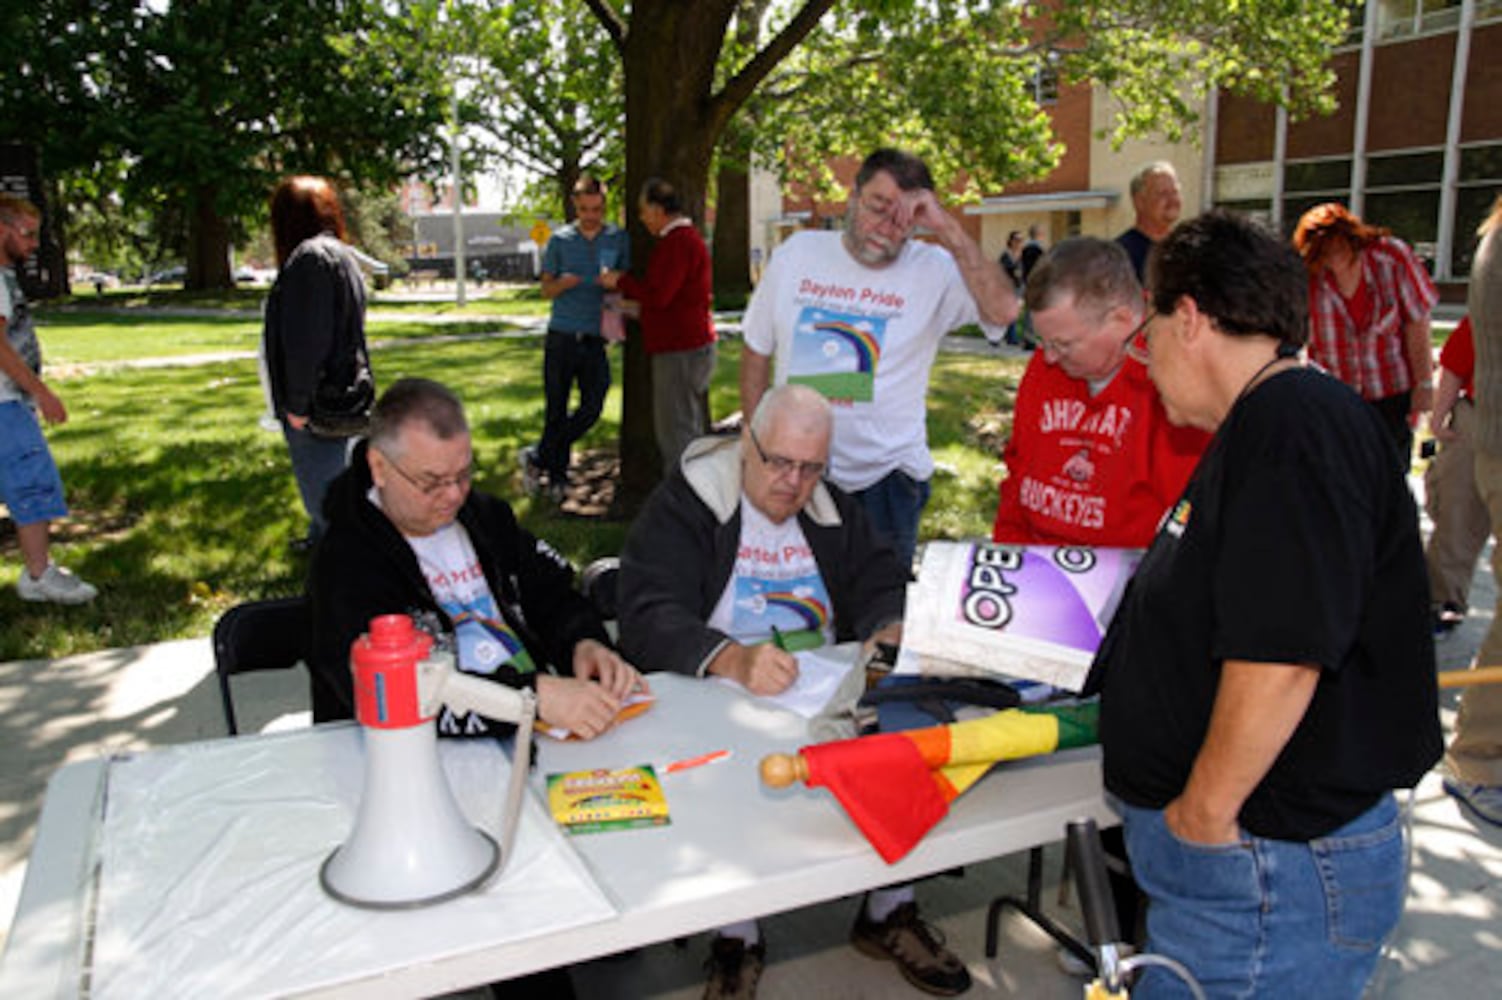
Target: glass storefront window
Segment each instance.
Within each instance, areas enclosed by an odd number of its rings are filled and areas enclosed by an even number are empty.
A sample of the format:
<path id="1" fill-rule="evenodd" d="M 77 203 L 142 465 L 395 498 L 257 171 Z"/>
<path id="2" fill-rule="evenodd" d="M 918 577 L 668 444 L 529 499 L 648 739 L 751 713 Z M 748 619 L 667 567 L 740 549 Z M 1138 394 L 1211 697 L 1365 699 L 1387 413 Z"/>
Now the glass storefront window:
<path id="1" fill-rule="evenodd" d="M 1444 154 L 1441 150 L 1414 154 L 1371 156 L 1368 161 L 1367 183 L 1368 189 L 1417 184 L 1437 184 L 1443 177 Z"/>
<path id="2" fill-rule="evenodd" d="M 1314 160 L 1288 163 L 1285 167 L 1284 180 L 1285 191 L 1294 192 L 1339 191 L 1350 189 L 1351 162 L 1349 158 Z"/>

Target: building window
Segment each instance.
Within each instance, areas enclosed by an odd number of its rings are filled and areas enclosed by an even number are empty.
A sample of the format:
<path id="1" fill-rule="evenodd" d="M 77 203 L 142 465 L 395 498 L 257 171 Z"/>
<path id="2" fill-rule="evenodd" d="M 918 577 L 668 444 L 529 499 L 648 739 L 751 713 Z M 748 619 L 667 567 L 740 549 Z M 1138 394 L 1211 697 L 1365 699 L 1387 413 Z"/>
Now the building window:
<path id="1" fill-rule="evenodd" d="M 1346 158 L 1290 162 L 1285 165 L 1284 178 L 1284 189 L 1288 192 L 1328 193 L 1337 196 L 1349 190 L 1351 178 L 1351 160 Z"/>
<path id="2" fill-rule="evenodd" d="M 1452 253 L 1452 276 L 1462 280 L 1469 276 L 1478 239 L 1476 229 L 1487 216 L 1497 196 L 1502 193 L 1502 143 L 1490 143 L 1461 148 L 1455 224 Z"/>
<path id="3" fill-rule="evenodd" d="M 1035 100 L 1040 106 L 1054 104 L 1058 101 L 1059 73 L 1054 61 L 1054 57 L 1051 53 L 1048 60 L 1038 64 L 1033 77 L 1033 87 Z"/>

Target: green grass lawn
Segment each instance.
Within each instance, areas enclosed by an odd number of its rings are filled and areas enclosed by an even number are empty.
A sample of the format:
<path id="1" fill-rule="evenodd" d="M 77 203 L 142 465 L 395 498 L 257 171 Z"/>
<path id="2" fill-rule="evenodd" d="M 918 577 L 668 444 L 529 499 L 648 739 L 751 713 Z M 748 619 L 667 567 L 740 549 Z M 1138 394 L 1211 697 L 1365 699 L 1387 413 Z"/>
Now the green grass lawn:
<path id="1" fill-rule="evenodd" d="M 54 377 L 72 419 L 49 433 L 74 513 L 53 528 L 55 556 L 101 587 L 100 599 L 78 609 L 26 604 L 14 594 L 18 555 L 8 521 L 0 537 L 0 659 L 47 657 L 208 633 L 216 616 L 237 601 L 298 591 L 306 566 L 287 546 L 306 527 L 282 439 L 257 427 L 261 401 L 253 360 L 171 368 L 115 369 Z M 475 341 L 398 343 L 374 351 L 373 364 L 382 385 L 408 374 L 445 380 L 464 398 L 474 430 L 478 487 L 512 499 L 524 523 L 581 565 L 597 555 L 618 553 L 628 525 L 618 521 L 573 515 L 520 495 L 516 450 L 537 439 L 543 419 L 539 337 Z M 1022 361 L 958 355 L 941 357 L 935 368 L 929 420 L 938 471 L 922 530 L 925 538 L 986 535 L 994 512 L 999 436 L 1005 434 Z M 161 355 L 220 349 L 219 344 L 255 342 L 256 324 L 226 320 L 224 324 L 140 316 L 135 327 L 71 314 L 44 315 L 40 331 L 50 362 Z M 726 341 L 712 392 L 713 411 L 720 418 L 737 409 L 738 341 Z M 602 419 L 579 449 L 613 451 L 620 426 L 619 351 L 615 351 L 615 381 Z M 403 336 L 452 333 L 454 326 L 411 323 Z"/>
<path id="2" fill-rule="evenodd" d="M 45 360 L 52 372 L 78 365 L 101 365 L 142 358 L 161 358 L 235 351 L 256 352 L 262 329 L 261 320 L 229 313 L 223 316 L 182 316 L 143 311 L 138 313 L 50 309 L 39 312 Z M 367 337 L 371 342 L 483 333 L 513 329 L 513 325 L 498 319 L 434 323 L 417 318 L 392 320 L 374 319 L 367 322 Z"/>

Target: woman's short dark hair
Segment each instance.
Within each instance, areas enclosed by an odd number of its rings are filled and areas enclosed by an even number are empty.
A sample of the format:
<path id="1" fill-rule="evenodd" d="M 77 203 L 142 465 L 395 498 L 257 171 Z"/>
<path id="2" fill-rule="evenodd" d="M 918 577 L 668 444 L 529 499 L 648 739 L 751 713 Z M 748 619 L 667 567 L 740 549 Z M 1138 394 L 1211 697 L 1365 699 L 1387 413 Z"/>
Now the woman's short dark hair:
<path id="1" fill-rule="evenodd" d="M 1156 313 L 1171 314 L 1183 296 L 1192 299 L 1200 311 L 1212 318 L 1220 332 L 1232 335 L 1266 335 L 1276 338 L 1287 352 L 1294 353 L 1307 342 L 1308 275 L 1297 252 L 1260 225 L 1241 214 L 1217 209 L 1179 225 L 1150 254 L 1148 283 Z"/>
<path id="2" fill-rule="evenodd" d="M 640 196 L 642 201 L 659 206 L 663 211 L 670 215 L 677 215 L 682 213 L 682 205 L 680 197 L 671 183 L 661 178 L 654 177 L 648 179 L 643 185 Z"/>
<path id="3" fill-rule="evenodd" d="M 337 190 L 329 179 L 308 175 L 290 176 L 280 182 L 271 196 L 270 205 L 271 222 L 277 263 L 279 268 L 301 242 L 327 231 L 341 240 L 346 238 L 345 220 Z"/>

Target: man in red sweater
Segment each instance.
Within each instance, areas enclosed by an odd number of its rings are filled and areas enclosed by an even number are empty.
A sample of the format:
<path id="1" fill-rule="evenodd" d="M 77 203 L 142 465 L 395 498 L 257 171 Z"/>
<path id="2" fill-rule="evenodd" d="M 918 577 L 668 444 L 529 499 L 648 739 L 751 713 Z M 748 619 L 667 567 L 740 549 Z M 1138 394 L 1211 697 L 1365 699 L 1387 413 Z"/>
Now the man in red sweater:
<path id="1" fill-rule="evenodd" d="M 1016 399 L 1011 438 L 1003 454 L 1009 471 L 1002 483 L 992 539 L 999 542 L 1147 547 L 1164 512 L 1177 500 L 1209 439 L 1203 432 L 1171 425 L 1143 362 L 1128 351 L 1142 324 L 1146 305 L 1127 252 L 1112 242 L 1081 236 L 1058 244 L 1031 274 L 1025 295 L 1041 345 L 1024 374 Z"/>
<path id="2" fill-rule="evenodd" d="M 638 200 L 638 215 L 646 229 L 659 240 L 650 257 L 644 280 L 618 271 L 601 275 L 601 284 L 640 303 L 644 346 L 652 362 L 654 429 L 666 476 L 671 473 L 688 443 L 708 430 L 709 422 L 707 395 L 715 364 L 715 335 L 711 315 L 711 268 L 708 248 L 688 217 L 683 214 L 680 199 L 670 182 L 654 177 L 646 182 Z"/>

